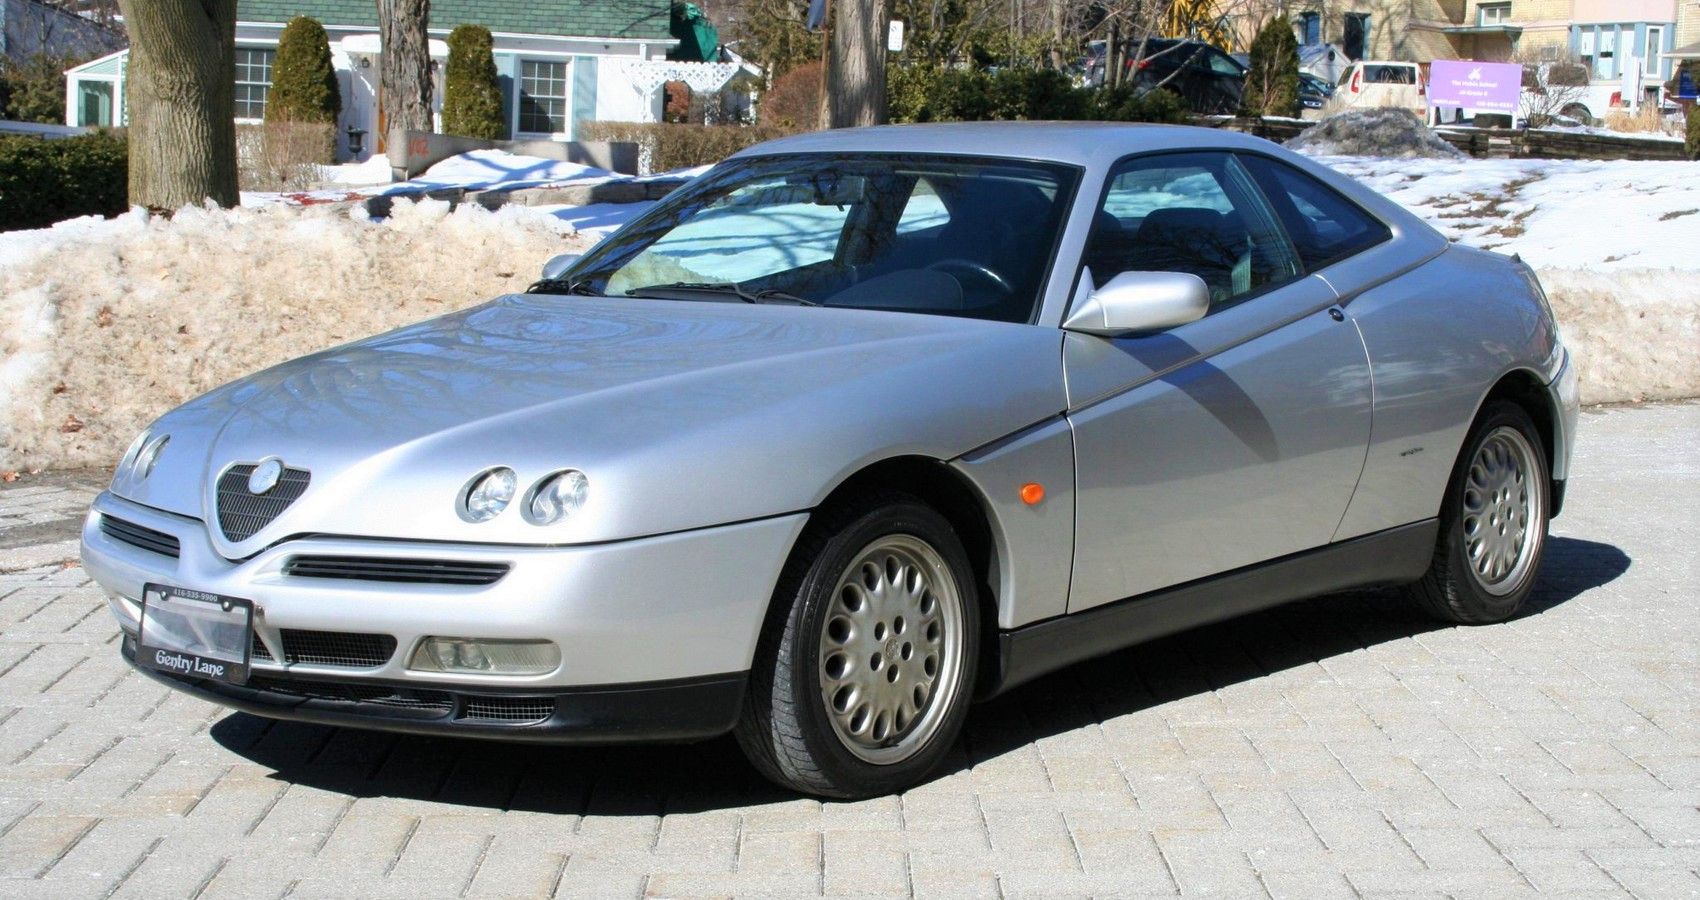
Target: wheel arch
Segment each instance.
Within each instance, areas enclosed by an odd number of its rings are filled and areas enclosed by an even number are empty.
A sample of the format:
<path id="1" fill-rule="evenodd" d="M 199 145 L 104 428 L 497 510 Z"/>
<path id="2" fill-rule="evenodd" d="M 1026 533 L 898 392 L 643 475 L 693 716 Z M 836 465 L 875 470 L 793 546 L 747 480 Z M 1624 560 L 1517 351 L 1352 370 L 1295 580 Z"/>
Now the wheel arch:
<path id="1" fill-rule="evenodd" d="M 1562 414 L 1546 385 L 1534 371 L 1523 368 L 1517 368 L 1504 373 L 1485 394 L 1478 404 L 1472 422 L 1478 421 L 1487 405 L 1496 400 L 1504 400 L 1516 404 L 1530 416 L 1540 439 L 1540 448 L 1547 460 L 1549 477 L 1550 515 L 1555 516 L 1559 513 L 1563 494 L 1562 481 L 1553 475 L 1558 470 L 1560 457 L 1558 423 Z"/>
<path id="2" fill-rule="evenodd" d="M 879 460 L 852 473 L 830 490 L 810 516 L 880 490 L 897 490 L 914 496 L 944 516 L 961 539 L 975 577 L 980 614 L 980 654 L 976 665 L 978 685 L 990 684 L 998 670 L 999 589 L 1003 563 L 994 530 L 993 515 L 984 495 L 967 477 L 940 459 L 919 455 L 902 455 Z M 787 556 L 794 555 L 809 531 L 806 526 Z"/>

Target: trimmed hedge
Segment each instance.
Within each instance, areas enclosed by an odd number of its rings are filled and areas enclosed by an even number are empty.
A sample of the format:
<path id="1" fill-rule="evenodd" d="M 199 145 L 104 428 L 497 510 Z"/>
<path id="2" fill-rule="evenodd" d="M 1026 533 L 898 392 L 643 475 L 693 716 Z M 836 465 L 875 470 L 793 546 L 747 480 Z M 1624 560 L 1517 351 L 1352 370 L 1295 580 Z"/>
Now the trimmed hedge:
<path id="1" fill-rule="evenodd" d="M 1685 146 L 1690 159 L 1700 161 L 1700 104 L 1688 109 L 1686 120 L 1686 137 Z"/>
<path id="2" fill-rule="evenodd" d="M 1191 117 L 1179 95 L 1165 89 L 1136 94 L 1132 87 L 1109 89 L 1077 87 L 1064 75 L 1053 70 L 1009 69 L 992 72 L 974 70 L 892 66 L 888 70 L 888 111 L 890 120 L 896 123 L 1005 120 L 1096 120 L 1138 122 L 1185 123 Z"/>
<path id="3" fill-rule="evenodd" d="M 742 126 L 720 126 L 661 123 L 593 122 L 586 124 L 584 140 L 596 141 L 633 142 L 641 146 L 640 156 L 647 159 L 649 172 L 662 172 L 717 163 L 730 155 L 755 144 L 791 133 L 789 129 L 768 125 Z"/>
<path id="4" fill-rule="evenodd" d="M 319 22 L 307 16 L 297 16 L 288 22 L 281 33 L 274 63 L 271 86 L 266 97 L 265 118 L 267 122 L 309 122 L 335 124 L 342 108 L 340 90 L 332 62 L 327 33 Z"/>
<path id="5" fill-rule="evenodd" d="M 493 38 L 488 28 L 476 25 L 460 25 L 453 30 L 447 40 L 449 52 L 445 75 L 444 99 L 442 112 L 444 133 L 488 140 L 498 140 L 507 138 L 507 123 L 503 114 L 499 77 L 493 58 Z"/>
<path id="6" fill-rule="evenodd" d="M 75 137 L 50 140 L 32 136 L 0 136 L 0 231 L 45 227 L 62 220 L 88 215 L 116 215 L 127 210 L 127 143 L 122 133 L 98 132 Z"/>
<path id="7" fill-rule="evenodd" d="M 1250 50 L 1248 70 L 1246 74 L 1240 109 L 1241 115 L 1296 117 L 1300 114 L 1299 87 L 1299 63 L 1298 46 L 1293 26 L 1284 14 L 1269 21 L 1256 35 Z"/>

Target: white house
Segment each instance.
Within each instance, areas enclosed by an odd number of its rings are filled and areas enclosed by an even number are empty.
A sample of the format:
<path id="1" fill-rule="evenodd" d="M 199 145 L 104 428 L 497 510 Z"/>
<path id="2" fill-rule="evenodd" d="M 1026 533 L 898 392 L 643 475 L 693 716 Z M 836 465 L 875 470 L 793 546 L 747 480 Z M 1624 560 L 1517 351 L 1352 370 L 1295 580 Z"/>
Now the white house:
<path id="1" fill-rule="evenodd" d="M 680 79 L 698 91 L 718 91 L 740 72 L 738 64 L 671 62 L 664 57 L 678 42 L 670 33 L 670 0 L 433 0 L 430 12 L 431 52 L 437 79 L 433 100 L 440 109 L 447 34 L 460 24 L 478 24 L 490 29 L 510 133 L 514 138 L 572 140 L 586 121 L 660 121 L 663 83 Z M 382 49 L 373 0 L 239 0 L 235 68 L 235 119 L 242 124 L 262 121 L 278 39 L 286 21 L 299 14 L 314 17 L 327 29 L 344 108 L 338 123 L 340 157 L 363 157 L 382 148 L 377 96 Z M 127 49 L 68 70 L 67 125 L 101 126 L 122 125 Z"/>

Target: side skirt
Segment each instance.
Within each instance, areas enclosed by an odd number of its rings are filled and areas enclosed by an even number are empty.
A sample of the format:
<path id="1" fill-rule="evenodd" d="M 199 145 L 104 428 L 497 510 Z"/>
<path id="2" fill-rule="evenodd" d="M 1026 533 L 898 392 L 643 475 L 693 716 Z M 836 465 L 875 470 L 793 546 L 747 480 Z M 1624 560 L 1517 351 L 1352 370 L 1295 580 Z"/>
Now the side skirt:
<path id="1" fill-rule="evenodd" d="M 1429 519 L 1276 559 L 999 633 L 999 677 L 981 690 L 983 699 L 1058 669 L 1177 632 L 1313 596 L 1355 588 L 1406 583 L 1420 578 L 1428 569 L 1438 535 L 1438 520 Z"/>

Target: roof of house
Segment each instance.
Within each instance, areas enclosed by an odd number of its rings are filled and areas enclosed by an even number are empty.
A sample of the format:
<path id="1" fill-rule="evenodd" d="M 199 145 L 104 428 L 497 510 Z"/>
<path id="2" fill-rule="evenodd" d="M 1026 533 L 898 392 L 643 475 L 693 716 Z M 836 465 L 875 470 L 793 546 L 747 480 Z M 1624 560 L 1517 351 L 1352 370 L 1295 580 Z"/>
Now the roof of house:
<path id="1" fill-rule="evenodd" d="M 430 23 L 433 30 L 447 30 L 462 24 L 480 24 L 495 32 L 588 37 L 669 40 L 671 0 L 434 0 L 430 7 Z M 372 0 L 238 0 L 238 20 L 246 22 L 285 22 L 298 15 L 310 16 L 326 26 L 376 27 L 376 7 Z"/>

